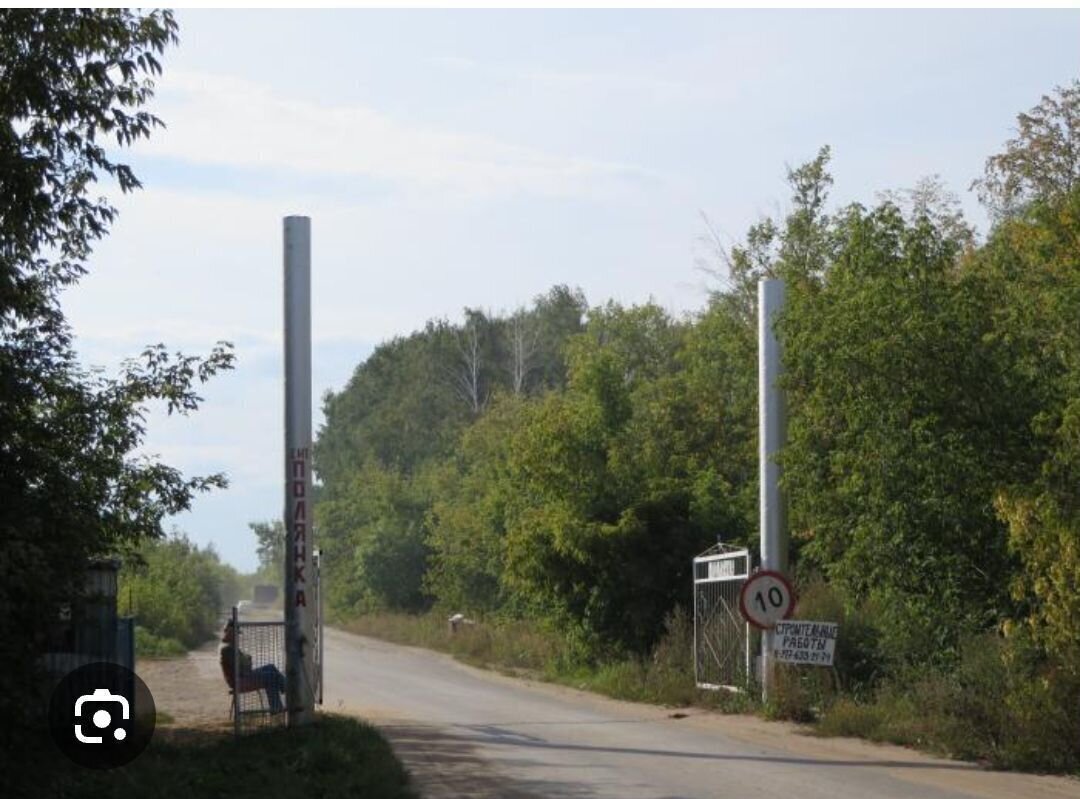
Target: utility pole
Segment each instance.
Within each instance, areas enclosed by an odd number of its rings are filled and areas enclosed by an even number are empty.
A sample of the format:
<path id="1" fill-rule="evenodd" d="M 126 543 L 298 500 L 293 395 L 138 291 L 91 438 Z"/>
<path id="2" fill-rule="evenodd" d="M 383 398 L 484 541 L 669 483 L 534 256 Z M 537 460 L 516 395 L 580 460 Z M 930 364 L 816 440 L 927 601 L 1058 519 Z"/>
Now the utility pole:
<path id="1" fill-rule="evenodd" d="M 286 701 L 289 726 L 310 724 L 314 717 L 315 654 L 314 650 L 315 580 L 312 553 L 312 488 L 311 465 L 312 440 L 311 333 L 311 248 L 310 217 L 290 216 L 284 219 L 284 332 L 285 398 L 284 519 L 286 534 L 285 573 Z"/>
<path id="2" fill-rule="evenodd" d="M 780 488 L 781 469 L 776 459 L 786 440 L 786 416 L 784 399 L 779 383 L 781 372 L 781 349 L 774 330 L 775 322 L 784 305 L 785 292 L 783 281 L 767 279 L 758 282 L 759 422 L 760 555 L 762 569 L 788 574 L 788 554 L 789 546 L 785 501 Z M 775 664 L 772 656 L 774 632 L 767 629 L 762 635 L 761 664 L 762 699 L 767 701 L 774 679 Z"/>

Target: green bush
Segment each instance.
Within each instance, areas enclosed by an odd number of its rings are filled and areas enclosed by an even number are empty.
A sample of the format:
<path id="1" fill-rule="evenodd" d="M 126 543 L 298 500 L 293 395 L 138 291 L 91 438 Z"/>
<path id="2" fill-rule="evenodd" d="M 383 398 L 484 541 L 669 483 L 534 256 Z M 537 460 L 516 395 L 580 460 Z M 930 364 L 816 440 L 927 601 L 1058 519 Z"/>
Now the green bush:
<path id="1" fill-rule="evenodd" d="M 176 639 L 157 636 L 142 626 L 135 626 L 135 649 L 137 657 L 171 657 L 185 654 L 186 647 Z"/>
<path id="2" fill-rule="evenodd" d="M 183 536 L 175 535 L 167 540 L 147 542 L 128 562 L 121 574 L 119 587 L 120 610 L 134 615 L 138 626 L 136 646 L 142 644 L 141 653 L 161 655 L 175 652 L 177 645 L 182 649 L 194 648 L 215 635 L 221 614 L 235 598 L 238 591 L 239 579 L 234 570 L 223 564 L 211 548 L 199 548 Z"/>
<path id="3" fill-rule="evenodd" d="M 889 670 L 890 662 L 881 649 L 879 620 L 872 604 L 849 610 L 835 588 L 817 577 L 812 577 L 799 589 L 794 618 L 840 624 L 832 668 L 778 665 L 775 683 L 765 710 L 769 717 L 805 722 L 820 718 L 827 708 L 842 695 L 853 699 L 873 696 L 876 687 Z"/>
<path id="4" fill-rule="evenodd" d="M 824 735 L 848 735 L 926 748 L 954 757 L 985 761 L 998 768 L 1066 772 L 1080 768 L 1080 722 L 1075 709 L 1080 705 L 1080 683 L 1070 671 L 1047 661 L 1022 635 L 1008 640 L 990 635 L 964 640 L 957 668 L 896 677 L 881 686 L 874 699 L 860 703 L 849 697 L 839 698 L 827 708 L 817 730 Z"/>

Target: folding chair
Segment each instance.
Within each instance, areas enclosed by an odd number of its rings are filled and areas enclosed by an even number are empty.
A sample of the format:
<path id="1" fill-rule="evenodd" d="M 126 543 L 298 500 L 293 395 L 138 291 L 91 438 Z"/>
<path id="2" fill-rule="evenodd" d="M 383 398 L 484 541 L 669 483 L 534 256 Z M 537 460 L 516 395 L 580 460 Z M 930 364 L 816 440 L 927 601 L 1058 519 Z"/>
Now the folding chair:
<path id="1" fill-rule="evenodd" d="M 223 662 L 222 669 L 225 681 L 229 689 L 229 696 L 230 720 L 234 719 L 238 703 L 237 688 L 234 684 L 232 670 Z M 239 686 L 239 695 L 255 692 L 259 699 L 260 711 L 264 713 L 267 709 L 264 692 L 254 679 L 242 679 Z"/>

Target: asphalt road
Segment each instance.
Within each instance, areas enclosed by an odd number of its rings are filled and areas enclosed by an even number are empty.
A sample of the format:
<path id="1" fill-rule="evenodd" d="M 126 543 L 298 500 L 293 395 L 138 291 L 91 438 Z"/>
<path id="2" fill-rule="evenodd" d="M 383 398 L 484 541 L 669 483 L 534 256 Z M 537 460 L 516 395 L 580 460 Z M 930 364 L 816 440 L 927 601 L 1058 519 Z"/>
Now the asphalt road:
<path id="1" fill-rule="evenodd" d="M 614 701 L 565 688 L 519 680 L 468 667 L 440 654 L 327 630 L 324 710 L 359 714 L 377 724 L 389 738 L 426 797 L 593 799 L 642 799 L 774 797 L 778 799 L 955 799 L 962 796 L 1001 799 L 1080 798 L 1080 782 L 1071 779 L 989 772 L 969 764 L 934 759 L 905 749 L 843 739 L 812 739 L 790 725 L 698 712 L 677 720 L 670 709 Z"/>

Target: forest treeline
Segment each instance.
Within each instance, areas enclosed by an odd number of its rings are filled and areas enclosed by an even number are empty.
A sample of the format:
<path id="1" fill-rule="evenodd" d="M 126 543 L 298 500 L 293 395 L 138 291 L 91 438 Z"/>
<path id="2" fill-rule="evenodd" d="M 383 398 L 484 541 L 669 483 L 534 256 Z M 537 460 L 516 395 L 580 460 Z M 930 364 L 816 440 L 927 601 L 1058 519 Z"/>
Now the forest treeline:
<path id="1" fill-rule="evenodd" d="M 963 217 L 955 198 L 936 179 L 845 207 L 830 206 L 829 149 L 789 172 L 789 212 L 757 223 L 733 246 L 716 245 L 716 287 L 699 313 L 679 317 L 654 304 L 591 306 L 579 291 L 560 285 L 509 315 L 467 309 L 461 322 L 440 321 L 380 345 L 339 393 L 327 395 L 315 460 L 322 485 L 317 514 L 331 608 L 346 614 L 376 609 L 460 611 L 483 618 L 530 619 L 559 631 L 582 661 L 649 653 L 674 607 L 690 604 L 690 559 L 718 539 L 757 547 L 756 282 L 766 276 L 785 280 L 788 304 L 777 328 L 784 350 L 789 436 L 782 455 L 796 575 L 801 585 L 824 585 L 839 605 L 862 620 L 858 669 L 848 675 L 865 687 L 912 669 L 956 669 L 972 636 L 991 636 L 1037 683 L 1075 692 L 1080 661 L 1080 93 L 1079 82 L 1057 90 L 1019 118 L 1017 135 L 989 160 L 976 187 L 993 223 L 981 237 Z"/>

